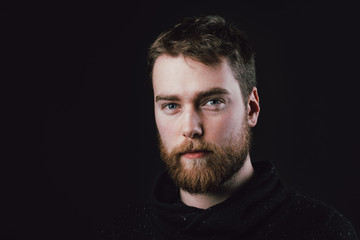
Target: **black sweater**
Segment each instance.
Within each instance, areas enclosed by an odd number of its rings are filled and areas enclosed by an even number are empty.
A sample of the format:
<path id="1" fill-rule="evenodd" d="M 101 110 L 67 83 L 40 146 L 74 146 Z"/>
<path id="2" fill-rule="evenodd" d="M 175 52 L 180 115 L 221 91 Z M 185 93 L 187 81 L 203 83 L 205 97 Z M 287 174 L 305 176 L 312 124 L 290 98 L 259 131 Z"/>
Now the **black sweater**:
<path id="1" fill-rule="evenodd" d="M 254 177 L 243 187 L 227 200 L 219 204 L 205 210 L 187 206 L 180 201 L 179 193 L 167 174 L 163 173 L 158 179 L 148 205 L 130 209 L 112 222 L 108 228 L 102 230 L 102 239 L 241 239 L 245 240 L 252 239 L 292 239 L 314 239 L 318 240 L 343 239 L 358 239 L 350 222 L 333 208 L 323 203 L 304 196 L 293 190 L 289 190 L 283 187 L 272 164 L 268 162 L 255 162 L 254 166 L 255 172 Z"/>

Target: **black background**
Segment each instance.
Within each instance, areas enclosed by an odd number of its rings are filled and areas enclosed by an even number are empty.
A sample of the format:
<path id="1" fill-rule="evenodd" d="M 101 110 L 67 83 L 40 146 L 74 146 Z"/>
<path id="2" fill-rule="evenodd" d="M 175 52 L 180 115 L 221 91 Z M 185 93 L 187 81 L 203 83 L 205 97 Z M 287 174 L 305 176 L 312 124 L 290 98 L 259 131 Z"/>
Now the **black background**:
<path id="1" fill-rule="evenodd" d="M 253 160 L 270 160 L 276 165 L 284 184 L 330 204 L 350 219 L 359 233 L 360 219 L 359 161 L 358 152 L 360 147 L 358 106 L 359 22 L 355 4 L 348 2 L 293 1 L 289 2 L 223 1 L 176 1 L 150 1 L 112 4 L 45 4 L 10 7 L 4 21 L 9 39 L 5 47 L 9 50 L 8 63 L 16 63 L 8 82 L 15 84 L 15 93 L 4 103 L 10 110 L 11 133 L 8 142 L 15 142 L 15 147 L 5 167 L 3 195 L 3 239 L 93 239 L 96 228 L 118 213 L 129 203 L 141 203 L 147 198 L 157 173 L 163 169 L 157 151 L 151 86 L 146 67 L 147 48 L 158 34 L 184 17 L 202 14 L 219 14 L 246 32 L 255 48 L 258 85 L 261 109 L 258 125 L 254 129 L 254 142 L 251 156 Z"/>

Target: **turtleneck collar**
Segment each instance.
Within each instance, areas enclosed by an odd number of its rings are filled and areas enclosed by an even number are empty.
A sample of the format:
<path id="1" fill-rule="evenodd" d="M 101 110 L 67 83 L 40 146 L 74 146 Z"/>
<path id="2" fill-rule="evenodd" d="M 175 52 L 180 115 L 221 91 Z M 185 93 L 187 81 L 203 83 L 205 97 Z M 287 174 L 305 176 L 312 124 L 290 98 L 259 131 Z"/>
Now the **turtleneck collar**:
<path id="1" fill-rule="evenodd" d="M 264 219 L 270 216 L 274 209 L 282 203 L 286 197 L 285 190 L 281 184 L 277 173 L 273 165 L 269 162 L 254 162 L 254 167 L 255 173 L 251 180 L 243 186 L 228 199 L 220 203 L 205 210 L 187 206 L 180 201 L 179 190 L 174 184 L 166 172 L 162 173 L 157 180 L 150 199 L 152 208 L 151 213 L 155 226 L 166 236 L 173 237 L 179 235 L 197 236 L 195 235 L 224 237 L 229 233 L 239 235 L 244 234 L 250 229 L 256 225 L 258 226 Z"/>

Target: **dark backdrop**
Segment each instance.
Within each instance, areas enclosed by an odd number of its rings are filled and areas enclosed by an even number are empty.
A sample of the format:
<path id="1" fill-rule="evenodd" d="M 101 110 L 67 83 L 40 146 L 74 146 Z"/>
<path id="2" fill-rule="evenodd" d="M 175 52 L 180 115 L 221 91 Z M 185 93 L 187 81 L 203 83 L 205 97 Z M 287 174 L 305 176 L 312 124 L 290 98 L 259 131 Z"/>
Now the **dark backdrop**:
<path id="1" fill-rule="evenodd" d="M 27 105 L 28 97 L 20 100 L 26 104 L 25 124 L 31 134 L 24 141 L 27 147 L 16 149 L 22 156 L 13 159 L 14 163 L 6 176 L 5 229 L 2 233 L 9 239 L 93 239 L 94 229 L 118 213 L 129 203 L 141 203 L 146 199 L 156 176 L 163 168 L 158 157 L 153 111 L 151 86 L 146 67 L 147 48 L 159 33 L 184 17 L 202 14 L 220 14 L 246 32 L 255 47 L 258 85 L 261 108 L 259 123 L 254 129 L 253 160 L 270 160 L 276 165 L 284 184 L 332 205 L 350 219 L 359 233 L 360 219 L 359 160 L 358 74 L 359 54 L 358 19 L 355 5 L 343 1 L 339 3 L 294 1 L 290 3 L 269 1 L 262 3 L 254 1 L 178 2 L 158 1 L 131 2 L 114 5 L 98 4 L 58 4 L 31 6 L 16 6 L 13 11 L 24 18 L 10 17 L 8 22 L 18 24 L 21 28 L 17 46 L 24 42 L 31 55 L 25 59 L 29 69 L 37 70 L 28 75 L 30 95 L 40 100 L 37 106 L 44 106 L 40 112 L 33 110 L 33 106 Z M 33 81 L 39 77 L 45 80 L 34 87 Z M 40 137 L 38 142 L 33 136 Z"/>

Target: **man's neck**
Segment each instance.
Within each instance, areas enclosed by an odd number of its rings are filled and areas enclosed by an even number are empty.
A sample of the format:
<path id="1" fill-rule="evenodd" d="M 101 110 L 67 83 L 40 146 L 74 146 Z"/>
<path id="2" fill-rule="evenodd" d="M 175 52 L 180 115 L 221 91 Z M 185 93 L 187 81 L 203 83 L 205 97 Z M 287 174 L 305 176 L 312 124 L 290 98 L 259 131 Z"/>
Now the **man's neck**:
<path id="1" fill-rule="evenodd" d="M 253 176 L 254 172 L 253 166 L 252 166 L 249 155 L 248 156 L 243 166 L 230 180 L 223 184 L 220 190 L 214 193 L 196 194 L 191 194 L 181 189 L 180 190 L 180 197 L 182 202 L 187 205 L 190 206 L 202 209 L 206 209 L 222 202 L 229 198 L 231 195 L 243 185 Z"/>

